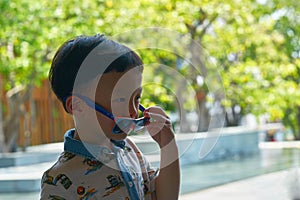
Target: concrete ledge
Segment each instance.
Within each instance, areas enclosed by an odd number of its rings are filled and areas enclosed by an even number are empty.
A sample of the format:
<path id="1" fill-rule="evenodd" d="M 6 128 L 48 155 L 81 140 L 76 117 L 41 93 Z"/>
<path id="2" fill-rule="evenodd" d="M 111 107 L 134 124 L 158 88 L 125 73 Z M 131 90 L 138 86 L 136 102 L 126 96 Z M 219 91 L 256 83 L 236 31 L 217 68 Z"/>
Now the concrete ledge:
<path id="1" fill-rule="evenodd" d="M 22 192 L 35 192 L 40 190 L 40 184 L 42 175 L 44 171 L 45 171 L 53 165 L 53 162 L 46 162 L 48 163 L 43 163 L 31 165 L 23 166 L 19 166 L 3 168 L 0 169 L 0 193 Z"/>
<path id="2" fill-rule="evenodd" d="M 59 153 L 50 152 L 48 153 L 37 153 L 39 152 L 33 153 L 25 153 L 19 152 L 21 153 L 8 154 L 0 155 L 0 168 L 6 167 L 17 166 L 22 166 L 27 165 L 36 164 L 44 162 L 55 161 L 57 158 L 59 154 Z"/>
<path id="3" fill-rule="evenodd" d="M 236 157 L 243 157 L 258 154 L 259 152 L 259 145 L 258 147 L 259 140 L 259 132 L 254 130 L 244 130 L 243 132 L 230 134 L 221 132 L 217 134 L 215 133 L 202 133 L 196 134 L 194 140 L 179 139 L 178 142 L 179 150 L 181 155 L 180 159 L 182 165 L 187 165 L 194 164 L 202 162 L 209 162 L 224 159 Z M 202 134 L 199 136 L 197 135 Z"/>
<path id="4" fill-rule="evenodd" d="M 55 143 L 51 144 L 39 145 L 36 146 L 28 147 L 25 152 L 21 152 L 11 153 L 0 154 L 0 168 L 6 167 L 17 166 L 29 165 L 47 162 L 55 161 L 63 149 L 63 143 Z"/>
<path id="5" fill-rule="evenodd" d="M 187 165 L 202 162 L 216 161 L 222 159 L 247 156 L 257 154 L 259 151 L 259 129 L 248 129 L 240 127 L 236 127 L 234 128 L 215 129 L 209 132 L 191 133 L 177 134 L 175 135 L 179 150 L 180 158 L 181 165 Z M 131 138 L 137 145 L 145 155 L 158 155 L 160 151 L 158 145 L 153 141 L 151 137 L 146 135 L 140 136 L 132 136 Z"/>

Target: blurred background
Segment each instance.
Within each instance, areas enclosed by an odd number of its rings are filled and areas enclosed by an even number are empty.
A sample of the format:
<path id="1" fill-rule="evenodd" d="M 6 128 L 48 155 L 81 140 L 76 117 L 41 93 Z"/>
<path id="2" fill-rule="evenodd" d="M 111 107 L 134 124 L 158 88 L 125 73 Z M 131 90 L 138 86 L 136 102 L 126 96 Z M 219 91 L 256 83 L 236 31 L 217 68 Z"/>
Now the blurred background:
<path id="1" fill-rule="evenodd" d="M 101 32 L 110 37 L 114 37 L 133 48 L 137 42 L 146 48 L 136 49 L 145 63 L 143 101 L 144 106 L 159 105 L 166 109 L 172 119 L 181 153 L 182 175 L 181 196 L 226 183 L 272 172 L 299 168 L 300 112 L 300 4 L 298 0 L 190 0 L 142 0 L 138 1 L 104 0 L 47 0 L 41 1 L 19 0 L 0 0 L 0 6 L 0 187 L 0 198 L 9 199 L 38 199 L 39 183 L 42 170 L 47 169 L 62 149 L 63 136 L 66 130 L 73 127 L 72 118 L 64 112 L 63 108 L 52 93 L 47 80 L 47 76 L 54 53 L 63 42 L 78 35 L 94 35 Z M 157 147 L 149 140 L 143 142 L 136 136 L 132 136 L 154 165 L 157 164 Z M 214 138 L 204 158 L 198 155 L 206 137 Z M 291 196 L 290 188 L 300 188 L 299 181 L 281 184 Z M 155 33 L 167 33 L 166 29 L 175 34 L 155 36 Z M 133 34 L 135 29 L 143 29 L 139 34 Z"/>

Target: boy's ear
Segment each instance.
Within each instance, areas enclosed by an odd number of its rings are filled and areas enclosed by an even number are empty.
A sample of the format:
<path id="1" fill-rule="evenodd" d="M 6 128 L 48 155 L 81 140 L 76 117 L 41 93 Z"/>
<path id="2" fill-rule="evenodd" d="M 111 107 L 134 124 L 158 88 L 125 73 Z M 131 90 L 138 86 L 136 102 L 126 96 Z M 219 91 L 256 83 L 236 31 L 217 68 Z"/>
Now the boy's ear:
<path id="1" fill-rule="evenodd" d="M 75 96 L 70 96 L 66 99 L 65 104 L 65 106 L 67 110 L 70 114 L 72 114 L 75 112 L 73 111 L 82 112 L 81 104 L 81 100 Z"/>

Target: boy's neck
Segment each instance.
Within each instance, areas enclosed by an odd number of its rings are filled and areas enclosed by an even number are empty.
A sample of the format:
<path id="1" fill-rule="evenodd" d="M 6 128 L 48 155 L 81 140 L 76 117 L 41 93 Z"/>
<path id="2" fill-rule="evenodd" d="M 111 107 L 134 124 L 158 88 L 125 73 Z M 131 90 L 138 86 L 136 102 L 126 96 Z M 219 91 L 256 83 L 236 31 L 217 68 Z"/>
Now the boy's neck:
<path id="1" fill-rule="evenodd" d="M 78 135 L 80 135 L 77 130 L 77 129 L 75 130 L 74 139 L 91 144 L 96 145 L 97 145 L 109 148 L 109 149 L 113 149 L 111 148 L 113 147 L 111 142 L 110 139 L 106 138 L 105 136 L 103 137 L 95 138 L 96 135 L 100 136 L 98 135 L 100 134 L 91 134 L 90 133 L 91 137 L 85 137 L 83 138 Z M 87 136 L 87 134 L 84 135 Z"/>

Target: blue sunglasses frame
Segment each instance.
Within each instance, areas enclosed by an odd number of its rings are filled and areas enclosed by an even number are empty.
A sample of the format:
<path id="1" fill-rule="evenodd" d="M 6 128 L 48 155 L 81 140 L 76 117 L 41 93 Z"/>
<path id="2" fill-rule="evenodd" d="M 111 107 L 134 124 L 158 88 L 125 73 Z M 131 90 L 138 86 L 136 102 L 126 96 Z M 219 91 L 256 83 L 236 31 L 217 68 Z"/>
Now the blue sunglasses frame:
<path id="1" fill-rule="evenodd" d="M 117 124 L 117 120 L 116 121 L 114 115 L 106 110 L 101 106 L 93 101 L 87 97 L 79 94 L 73 94 L 71 95 L 76 96 L 82 100 L 90 107 L 104 115 L 109 118 L 116 122 L 115 126 L 113 128 L 112 132 L 116 134 L 123 133 L 122 128 L 120 128 Z M 137 119 L 129 118 L 125 118 L 121 117 L 117 119 L 125 120 L 131 120 L 132 122 L 133 123 L 139 127 L 144 127 L 149 120 L 149 118 L 142 117 L 142 118 Z M 139 105 L 139 110 L 142 112 L 146 111 L 145 110 L 144 105 L 143 107 L 140 103 Z M 68 97 L 64 98 L 64 103 L 67 98 Z"/>

